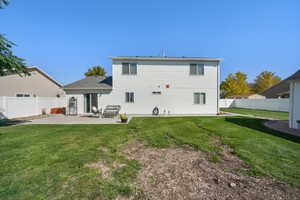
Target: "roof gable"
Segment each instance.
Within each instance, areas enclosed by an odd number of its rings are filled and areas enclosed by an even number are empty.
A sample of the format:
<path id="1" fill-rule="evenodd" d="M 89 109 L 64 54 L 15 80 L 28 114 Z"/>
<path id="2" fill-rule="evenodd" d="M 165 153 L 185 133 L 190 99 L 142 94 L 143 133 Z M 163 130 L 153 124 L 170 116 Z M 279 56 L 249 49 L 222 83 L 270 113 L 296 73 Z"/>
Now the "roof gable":
<path id="1" fill-rule="evenodd" d="M 30 67 L 27 67 L 28 72 L 30 73 L 34 71 L 38 72 L 40 74 L 55 84 L 59 87 L 62 87 L 62 85 L 57 81 L 45 72 L 38 67 L 34 66 Z M 4 76 L 16 75 L 18 73 L 14 73 L 10 72 L 11 73 L 6 73 Z M 22 75 L 27 76 L 29 75 L 20 74 L 19 76 L 21 77 Z"/>
<path id="2" fill-rule="evenodd" d="M 111 90 L 112 88 L 112 77 L 94 76 L 88 76 L 78 81 L 68 84 L 63 87 L 64 90 L 81 89 L 106 89 Z"/>
<path id="3" fill-rule="evenodd" d="M 286 79 L 290 81 L 293 80 L 300 80 L 300 70 L 299 70 L 296 72 L 291 76 Z"/>
<path id="4" fill-rule="evenodd" d="M 60 87 L 62 87 L 62 85 L 60 83 L 50 76 L 45 72 L 39 68 L 35 66 L 31 67 L 28 67 L 29 70 L 37 71 L 38 72 L 49 80 L 55 84 Z"/>

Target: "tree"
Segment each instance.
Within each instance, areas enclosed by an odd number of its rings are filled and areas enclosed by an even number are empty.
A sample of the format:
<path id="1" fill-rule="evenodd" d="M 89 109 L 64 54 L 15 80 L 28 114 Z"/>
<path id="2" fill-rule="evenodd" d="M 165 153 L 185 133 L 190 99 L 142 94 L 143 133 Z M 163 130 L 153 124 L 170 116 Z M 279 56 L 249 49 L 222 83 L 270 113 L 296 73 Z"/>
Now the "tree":
<path id="1" fill-rule="evenodd" d="M 0 34 L 0 76 L 3 76 L 10 73 L 16 73 L 20 75 L 20 76 L 25 75 L 29 75 L 29 73 L 25 65 L 24 61 L 25 60 L 14 55 L 11 49 L 15 44 L 6 39 L 3 35 Z"/>
<path id="2" fill-rule="evenodd" d="M 250 94 L 252 93 L 251 89 L 247 81 L 247 75 L 241 72 L 237 72 L 234 74 L 229 74 L 225 80 L 221 83 L 221 92 L 223 97 L 225 97 L 225 98 L 233 95 Z"/>
<path id="3" fill-rule="evenodd" d="M 103 67 L 99 66 L 94 66 L 90 68 L 89 68 L 87 72 L 86 71 L 85 76 L 105 76 L 107 73 Z"/>
<path id="4" fill-rule="evenodd" d="M 276 76 L 274 72 L 264 71 L 257 76 L 255 80 L 255 92 L 258 93 L 259 93 L 276 84 L 280 82 L 281 80 L 282 79 L 278 76 Z"/>
<path id="5" fill-rule="evenodd" d="M 9 0 L 0 0 L 0 8 L 2 8 L 7 5 L 9 4 Z"/>
<path id="6" fill-rule="evenodd" d="M 0 33 L 0 76 L 2 76 L 11 73 L 16 73 L 22 76 L 23 75 L 30 75 L 30 74 L 27 69 L 24 62 L 24 59 L 18 57 L 14 55 L 11 49 L 11 48 L 16 45 L 12 42 L 8 40 L 2 35 Z M 2 8 L 9 3 L 9 0 L 0 0 L 0 8 Z"/>

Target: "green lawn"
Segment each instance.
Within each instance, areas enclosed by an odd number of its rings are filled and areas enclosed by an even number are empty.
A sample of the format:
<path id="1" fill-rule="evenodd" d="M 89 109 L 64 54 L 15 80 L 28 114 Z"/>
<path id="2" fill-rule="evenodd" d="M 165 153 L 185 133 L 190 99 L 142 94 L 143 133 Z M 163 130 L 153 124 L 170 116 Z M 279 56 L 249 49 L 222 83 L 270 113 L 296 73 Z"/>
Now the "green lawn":
<path id="1" fill-rule="evenodd" d="M 273 111 L 263 110 L 252 109 L 238 108 L 221 108 L 221 111 L 234 113 L 250 115 L 262 117 L 277 119 L 284 120 L 288 120 L 289 114 L 288 112 Z"/>
<path id="2" fill-rule="evenodd" d="M 218 161 L 218 153 L 221 148 L 214 142 L 217 137 L 224 143 L 230 145 L 233 149 L 235 154 L 241 158 L 252 167 L 250 174 L 271 176 L 283 181 L 300 186 L 300 139 L 292 136 L 287 136 L 264 127 L 261 119 L 241 117 L 188 117 L 184 118 L 135 118 L 127 125 L 39 125 L 1 126 L 0 131 L 0 199 L 12 200 L 21 199 L 112 199 L 119 194 L 128 195 L 141 189 L 135 188 L 129 183 L 134 181 L 140 167 L 138 161 L 129 159 L 121 154 L 121 146 L 134 139 L 147 141 L 149 145 L 159 148 L 167 147 L 171 144 L 181 145 L 186 144 L 209 154 L 212 162 Z M 111 178 L 102 178 L 97 170 L 85 166 L 85 164 L 95 162 L 99 160 L 111 165 L 115 161 L 126 164 L 119 169 L 114 171 Z M 98 147 L 106 147 L 108 151 L 102 150 Z"/>

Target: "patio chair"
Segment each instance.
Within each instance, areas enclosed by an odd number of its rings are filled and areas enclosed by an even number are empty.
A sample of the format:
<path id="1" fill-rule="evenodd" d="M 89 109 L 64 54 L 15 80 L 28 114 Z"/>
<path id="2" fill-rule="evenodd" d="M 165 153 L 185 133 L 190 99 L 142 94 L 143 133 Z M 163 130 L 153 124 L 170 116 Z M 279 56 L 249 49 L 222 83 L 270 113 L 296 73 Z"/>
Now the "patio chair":
<path id="1" fill-rule="evenodd" d="M 115 117 L 119 115 L 119 110 L 120 112 L 121 106 L 119 105 L 110 105 L 106 106 L 103 112 L 103 117 L 106 118 L 111 118 Z"/>

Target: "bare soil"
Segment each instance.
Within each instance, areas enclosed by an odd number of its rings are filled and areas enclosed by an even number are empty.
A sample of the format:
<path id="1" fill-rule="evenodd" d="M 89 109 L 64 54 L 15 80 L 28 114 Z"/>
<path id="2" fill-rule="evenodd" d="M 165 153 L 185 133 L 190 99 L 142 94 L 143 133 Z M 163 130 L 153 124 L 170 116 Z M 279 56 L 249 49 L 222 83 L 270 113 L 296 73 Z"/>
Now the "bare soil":
<path id="1" fill-rule="evenodd" d="M 194 150 L 188 147 L 181 148 L 177 147 L 172 147 L 163 149 L 151 148 L 145 147 L 144 143 L 136 141 L 130 143 L 124 148 L 123 153 L 131 159 L 139 160 L 142 166 L 137 178 L 135 185 L 144 191 L 145 199 L 162 200 L 179 200 L 183 199 L 188 200 L 202 199 L 213 200 L 223 200 L 228 199 L 233 200 L 240 200 L 253 199 L 257 200 L 276 199 L 276 200 L 283 199 L 293 200 L 300 199 L 300 189 L 267 177 L 256 177 L 250 176 L 245 173 L 238 172 L 238 169 L 247 171 L 249 168 L 244 162 L 231 153 L 231 149 L 225 146 L 223 151 L 220 156 L 221 162 L 214 163 L 209 161 L 206 153 Z M 117 199 L 124 199 L 119 197 Z"/>

